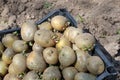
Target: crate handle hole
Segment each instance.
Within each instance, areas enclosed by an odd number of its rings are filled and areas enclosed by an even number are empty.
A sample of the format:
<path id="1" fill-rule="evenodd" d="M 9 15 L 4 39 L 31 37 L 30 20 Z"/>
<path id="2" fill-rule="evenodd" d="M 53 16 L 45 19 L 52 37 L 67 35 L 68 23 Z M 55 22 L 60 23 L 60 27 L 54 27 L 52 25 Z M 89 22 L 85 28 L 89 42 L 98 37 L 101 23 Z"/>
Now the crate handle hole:
<path id="1" fill-rule="evenodd" d="M 115 71 L 114 67 L 109 67 L 108 66 L 107 71 L 112 74 L 116 74 L 116 69 Z"/>

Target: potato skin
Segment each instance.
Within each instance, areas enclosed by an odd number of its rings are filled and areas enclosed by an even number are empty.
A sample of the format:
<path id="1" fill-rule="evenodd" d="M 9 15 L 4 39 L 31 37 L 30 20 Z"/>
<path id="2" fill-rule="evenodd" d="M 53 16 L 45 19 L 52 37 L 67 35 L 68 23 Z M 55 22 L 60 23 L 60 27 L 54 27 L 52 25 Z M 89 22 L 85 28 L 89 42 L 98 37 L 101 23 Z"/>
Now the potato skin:
<path id="1" fill-rule="evenodd" d="M 61 74 L 58 67 L 54 66 L 51 66 L 46 69 L 45 70 L 43 73 L 43 79 L 41 80 L 55 80 L 53 79 L 57 80 L 61 80 Z"/>
<path id="2" fill-rule="evenodd" d="M 32 47 L 33 52 L 34 51 L 38 51 L 36 52 L 42 53 L 42 52 L 44 49 L 42 46 L 36 43 L 34 43 Z"/>
<path id="3" fill-rule="evenodd" d="M 76 57 L 76 56 L 73 50 L 71 50 L 73 49 L 67 46 L 64 46 L 60 52 L 59 55 L 59 60 L 60 64 L 64 67 L 70 66 L 71 64 L 75 63 Z"/>
<path id="4" fill-rule="evenodd" d="M 65 30 L 66 27 L 68 27 L 68 21 L 66 17 L 59 15 L 56 16 L 51 19 L 51 24 L 53 28 L 59 31 L 61 31 Z"/>
<path id="5" fill-rule="evenodd" d="M 71 47 L 71 45 L 70 40 L 69 42 L 65 36 L 62 36 L 56 45 L 57 50 L 60 51 L 61 51 L 64 46 L 68 46 Z"/>
<path id="6" fill-rule="evenodd" d="M 5 76 L 5 75 L 7 72 L 8 67 L 6 63 L 2 61 L 0 61 L 0 76 Z"/>
<path id="7" fill-rule="evenodd" d="M 77 72 L 78 74 L 78 72 L 75 67 L 66 67 L 68 68 L 64 68 L 62 71 L 62 73 L 64 80 L 74 80 L 74 78 L 76 74 Z"/>
<path id="8" fill-rule="evenodd" d="M 54 32 L 54 36 L 55 36 L 54 40 L 57 44 L 58 43 L 60 39 L 63 35 L 62 33 L 58 32 Z"/>
<path id="9" fill-rule="evenodd" d="M 23 78 L 22 80 L 40 80 L 39 75 L 34 71 L 29 71 Z"/>
<path id="10" fill-rule="evenodd" d="M 43 47 L 50 47 L 55 45 L 55 43 L 53 39 L 54 33 L 52 31 L 48 30 L 39 30 L 37 31 L 36 32 L 34 38 L 34 40 L 35 42 Z"/>
<path id="11" fill-rule="evenodd" d="M 74 80 L 96 80 L 96 77 L 92 75 L 87 73 L 80 72 L 76 74 Z"/>
<path id="12" fill-rule="evenodd" d="M 2 42 L 5 47 L 12 48 L 12 45 L 15 40 L 18 40 L 18 37 L 13 34 L 7 34 L 2 38 Z"/>
<path id="13" fill-rule="evenodd" d="M 32 41 L 34 39 L 34 35 L 37 30 L 37 27 L 33 21 L 28 21 L 24 23 L 23 22 L 21 29 L 21 36 L 24 41 Z"/>
<path id="14" fill-rule="evenodd" d="M 88 58 L 87 63 L 87 68 L 89 72 L 95 75 L 99 75 L 100 74 L 104 71 L 105 67 L 104 62 L 99 58 L 101 57 L 96 56 L 92 56 Z"/>
<path id="15" fill-rule="evenodd" d="M 43 54 L 43 56 L 45 60 L 48 64 L 56 64 L 58 61 L 58 52 L 56 48 L 52 47 L 47 47 L 49 48 L 44 49 Z"/>
<path id="16" fill-rule="evenodd" d="M 4 52 L 2 56 L 2 60 L 7 64 L 11 64 L 13 56 L 16 54 L 13 50 L 12 48 L 7 48 Z"/>
<path id="17" fill-rule="evenodd" d="M 46 64 L 44 59 L 43 58 L 42 54 L 35 51 L 33 51 L 28 55 L 27 60 L 27 68 L 29 68 L 31 70 L 40 71 L 38 72 L 43 72 L 46 68 Z"/>
<path id="18" fill-rule="evenodd" d="M 8 75 L 7 73 L 3 79 L 4 80 L 22 80 L 18 78 L 17 75 L 12 74 L 8 73 Z"/>
<path id="19" fill-rule="evenodd" d="M 90 56 L 87 51 L 77 50 L 76 49 L 76 53 L 77 59 L 75 64 L 75 68 L 79 71 L 82 72 L 86 72 L 87 70 L 87 65 L 86 67 L 87 61 L 87 60 Z"/>
<path id="20" fill-rule="evenodd" d="M 79 50 L 81 50 L 75 45 L 77 44 L 72 44 L 72 48 L 74 51 Z"/>
<path id="21" fill-rule="evenodd" d="M 38 28 L 41 29 L 52 30 L 52 27 L 50 22 L 46 21 L 47 22 L 44 22 L 38 25 Z"/>
<path id="22" fill-rule="evenodd" d="M 12 46 L 13 46 L 13 50 L 16 52 L 20 52 L 25 51 L 28 49 L 28 46 L 25 41 L 21 40 L 15 40 Z"/>
<path id="23" fill-rule="evenodd" d="M 83 32 L 83 30 L 79 28 L 76 28 L 72 26 L 69 27 L 65 29 L 67 30 L 64 31 L 64 35 L 67 39 L 73 43 L 75 43 L 75 39 L 77 36 L 78 35 L 82 34 Z"/>
<path id="24" fill-rule="evenodd" d="M 26 63 L 26 57 L 22 54 L 16 54 L 13 58 L 12 62 L 9 67 L 8 71 L 9 73 L 17 75 L 18 74 L 23 73 L 26 69 L 27 68 Z"/>
<path id="25" fill-rule="evenodd" d="M 78 35 L 75 39 L 75 44 L 82 50 L 89 51 L 93 49 L 95 44 L 95 38 L 89 33 L 85 33 Z"/>

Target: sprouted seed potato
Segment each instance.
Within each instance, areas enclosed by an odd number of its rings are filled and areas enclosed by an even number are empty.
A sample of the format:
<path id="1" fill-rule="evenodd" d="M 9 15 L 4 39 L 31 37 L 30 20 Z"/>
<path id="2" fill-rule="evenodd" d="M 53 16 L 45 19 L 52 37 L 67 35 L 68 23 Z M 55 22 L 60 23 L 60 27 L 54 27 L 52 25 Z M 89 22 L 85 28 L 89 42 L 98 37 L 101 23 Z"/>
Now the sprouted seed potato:
<path id="1" fill-rule="evenodd" d="M 105 66 L 104 62 L 97 56 L 92 56 L 88 53 L 93 51 L 91 50 L 93 50 L 95 43 L 95 39 L 93 35 L 89 33 L 85 33 L 82 28 L 75 28 L 71 23 L 67 17 L 61 15 L 58 15 L 51 17 L 49 21 L 45 21 L 40 24 L 36 25 L 35 22 L 31 21 L 27 21 L 23 23 L 22 27 L 20 32 L 18 32 L 6 34 L 2 37 L 0 44 L 0 77 L 2 77 L 2 80 L 95 80 L 97 76 L 103 72 L 104 72 Z"/>

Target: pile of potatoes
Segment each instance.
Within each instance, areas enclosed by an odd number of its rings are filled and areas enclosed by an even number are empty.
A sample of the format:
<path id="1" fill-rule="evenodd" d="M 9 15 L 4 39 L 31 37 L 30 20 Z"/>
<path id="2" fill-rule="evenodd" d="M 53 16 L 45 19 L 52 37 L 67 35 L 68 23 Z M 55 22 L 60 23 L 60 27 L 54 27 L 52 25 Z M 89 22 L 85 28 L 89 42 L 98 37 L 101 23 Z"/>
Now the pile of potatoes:
<path id="1" fill-rule="evenodd" d="M 15 32 L 7 34 L 4 35 L 0 43 L 0 78 L 4 80 L 95 80 L 97 76 L 101 74 L 104 71 L 105 67 L 104 62 L 97 56 L 92 56 L 88 53 L 92 51 L 95 45 L 95 38 L 89 33 L 84 33 L 82 29 L 73 27 L 70 22 L 66 17 L 59 15 L 53 17 L 49 20 L 37 25 L 32 21 L 27 21 L 21 26 L 21 30 L 20 33 Z"/>

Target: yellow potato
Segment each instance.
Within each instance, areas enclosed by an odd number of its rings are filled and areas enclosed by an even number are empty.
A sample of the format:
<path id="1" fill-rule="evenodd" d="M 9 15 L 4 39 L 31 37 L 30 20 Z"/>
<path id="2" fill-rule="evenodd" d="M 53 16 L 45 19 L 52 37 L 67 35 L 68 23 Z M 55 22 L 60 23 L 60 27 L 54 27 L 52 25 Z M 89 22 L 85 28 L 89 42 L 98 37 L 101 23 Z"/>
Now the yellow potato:
<path id="1" fill-rule="evenodd" d="M 51 24 L 53 28 L 59 31 L 62 31 L 66 29 L 67 26 L 68 28 L 68 21 L 66 17 L 59 15 L 56 16 L 51 19 Z"/>

